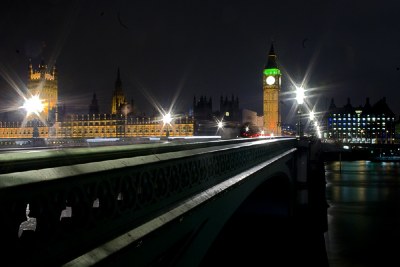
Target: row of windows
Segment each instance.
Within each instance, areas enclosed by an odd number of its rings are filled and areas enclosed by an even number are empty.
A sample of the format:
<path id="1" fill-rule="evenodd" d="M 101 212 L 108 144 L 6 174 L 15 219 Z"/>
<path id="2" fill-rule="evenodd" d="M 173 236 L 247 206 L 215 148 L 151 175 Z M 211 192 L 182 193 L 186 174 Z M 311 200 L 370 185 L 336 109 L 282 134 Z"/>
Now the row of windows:
<path id="1" fill-rule="evenodd" d="M 361 118 L 342 118 L 338 117 L 340 118 L 333 118 L 334 121 L 338 120 L 341 121 L 342 119 L 345 120 L 355 120 L 359 121 L 361 120 L 366 121 L 364 120 L 370 121 L 383 120 L 383 121 L 385 120 L 390 121 L 390 120 L 394 121 L 394 118 L 388 118 L 390 117 L 384 118 L 378 118 L 380 117 L 376 118 L 375 117 L 371 118 L 363 118 L 365 117 Z"/>
<path id="2" fill-rule="evenodd" d="M 350 113 L 344 114 L 340 113 L 336 114 L 336 113 L 332 115 L 336 117 L 337 115 L 338 117 L 343 116 L 343 117 L 347 115 L 347 117 L 351 117 L 352 114 Z M 382 113 L 382 117 L 386 117 L 386 114 Z M 366 114 L 367 117 L 370 117 L 370 114 Z M 361 114 L 357 114 L 358 118 L 360 115 Z"/>
<path id="3" fill-rule="evenodd" d="M 373 124 L 369 123 L 361 123 L 363 124 L 359 123 L 342 123 L 338 122 L 340 123 L 333 123 L 333 125 L 344 125 L 344 126 L 346 125 L 353 126 L 351 125 L 356 126 L 362 126 L 360 125 L 364 126 L 375 125 L 379 125 L 382 123 L 377 123 Z M 384 122 L 383 121 L 382 126 L 384 126 L 387 124 Z M 328 124 L 331 125 L 332 125 L 332 123 Z"/>
<path id="4" fill-rule="evenodd" d="M 333 130 L 346 130 L 351 131 L 353 129 L 353 131 L 357 131 L 356 130 L 360 132 L 364 129 L 355 128 L 350 128 L 352 127 L 346 128 L 342 128 L 338 127 L 340 128 L 333 128 Z M 385 128 L 366 128 L 365 130 L 371 131 L 372 130 L 380 130 L 384 131 L 387 129 Z"/>
<path id="5" fill-rule="evenodd" d="M 75 128 L 72 132 L 75 134 L 76 133 L 113 133 L 117 132 L 113 129 L 109 129 L 105 131 L 103 128 L 100 132 L 98 129 L 92 130 L 75 130 Z M 127 133 L 133 132 L 134 133 L 146 133 L 150 132 L 153 133 L 155 132 L 158 133 L 162 131 L 158 130 L 152 130 L 144 129 L 146 130 L 141 130 L 135 131 L 137 130 L 130 131 L 128 128 Z M 68 129 L 61 129 L 60 132 L 62 134 L 69 133 L 72 131 Z M 189 132 L 189 130 L 185 129 L 176 129 L 175 131 L 176 133 L 183 132 Z M 170 133 L 174 132 L 171 128 L 169 131 Z M 163 132 L 167 132 L 168 131 L 164 129 Z M 120 132 L 124 132 L 122 131 L 117 131 Z"/>

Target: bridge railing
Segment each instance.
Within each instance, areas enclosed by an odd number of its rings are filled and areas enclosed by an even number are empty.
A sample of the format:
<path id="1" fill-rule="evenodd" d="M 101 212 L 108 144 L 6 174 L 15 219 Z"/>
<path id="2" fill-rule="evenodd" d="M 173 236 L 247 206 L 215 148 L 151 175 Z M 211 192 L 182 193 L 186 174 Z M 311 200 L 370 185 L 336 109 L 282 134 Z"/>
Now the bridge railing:
<path id="1" fill-rule="evenodd" d="M 196 145 L 166 149 L 156 154 L 145 149 L 140 152 L 131 152 L 123 151 L 112 153 L 106 157 L 101 154 L 101 150 L 75 154 L 71 153 L 68 157 L 51 157 L 51 155 L 31 159 L 35 164 L 26 159 L 26 166 L 23 159 L 15 160 L 16 165 L 9 164 L 7 168 L 3 168 L 0 177 L 0 227 L 2 263 L 9 262 L 11 267 L 26 264 L 37 266 L 58 266 L 75 258 L 89 250 L 145 222 L 182 201 L 203 190 L 247 169 L 295 147 L 298 142 L 294 139 L 260 140 L 243 142 L 221 143 L 210 146 Z"/>

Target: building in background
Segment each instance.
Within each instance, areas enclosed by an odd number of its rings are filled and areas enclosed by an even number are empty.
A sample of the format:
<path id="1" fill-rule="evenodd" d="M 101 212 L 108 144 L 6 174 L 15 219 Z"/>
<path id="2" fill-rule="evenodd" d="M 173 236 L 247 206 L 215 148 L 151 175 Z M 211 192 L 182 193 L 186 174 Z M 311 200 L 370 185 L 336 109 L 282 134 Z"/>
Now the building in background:
<path id="1" fill-rule="evenodd" d="M 48 67 L 42 60 L 38 67 L 38 70 L 34 70 L 31 60 L 30 63 L 29 61 L 27 86 L 28 90 L 28 98 L 35 96 L 42 100 L 43 109 L 40 113 L 40 117 L 48 121 L 54 121 L 58 98 L 58 75 L 56 66 Z"/>
<path id="2" fill-rule="evenodd" d="M 224 120 L 226 122 L 231 122 L 235 124 L 240 123 L 241 119 L 241 113 L 239 107 L 239 100 L 237 96 L 236 98 L 232 95 L 231 99 L 229 100 L 227 96 L 223 97 L 222 95 L 220 98 L 220 107 L 218 116 Z"/>
<path id="3" fill-rule="evenodd" d="M 198 100 L 194 96 L 193 105 L 194 129 L 194 135 L 203 136 L 208 136 L 219 135 L 225 139 L 238 137 L 241 125 L 241 111 L 239 107 L 239 101 L 238 97 L 234 98 L 233 94 L 230 100 L 227 96 L 220 96 L 220 105 L 219 110 L 213 111 L 212 101 L 211 97 L 201 96 Z"/>
<path id="4" fill-rule="evenodd" d="M 46 64 L 42 61 L 39 65 L 38 71 L 34 70 L 31 61 L 29 64 L 28 81 L 27 85 L 28 89 L 28 97 L 33 96 L 39 96 L 43 105 L 43 110 L 39 113 L 30 115 L 27 120 L 15 121 L 0 121 L 0 138 L 10 139 L 33 138 L 108 138 L 125 137 L 123 138 L 150 136 L 168 136 L 172 137 L 187 136 L 192 136 L 194 131 L 193 118 L 186 115 L 172 120 L 170 125 L 164 125 L 161 114 L 156 117 L 137 116 L 134 112 L 133 101 L 129 104 L 126 100 L 122 87 L 119 69 L 117 75 L 110 113 L 100 115 L 96 95 L 94 94 L 87 114 L 69 114 L 64 105 L 58 104 L 58 72 L 54 65 L 49 71 Z"/>
<path id="5" fill-rule="evenodd" d="M 261 130 L 263 127 L 263 116 L 259 116 L 257 113 L 257 112 L 247 109 L 242 109 L 242 124 L 245 125 L 252 125 L 257 127 Z"/>
<path id="6" fill-rule="evenodd" d="M 281 135 L 281 117 L 279 103 L 280 103 L 281 73 L 276 61 L 277 56 L 276 55 L 272 44 L 269 53 L 268 60 L 263 71 L 263 110 L 264 124 L 263 128 L 265 135 Z"/>
<path id="7" fill-rule="evenodd" d="M 218 130 L 218 126 L 212 109 L 212 97 L 207 98 L 207 96 L 200 96 L 198 100 L 194 95 L 193 101 L 193 107 L 194 129 L 194 135 L 200 135 L 207 136 L 216 135 Z"/>
<path id="8" fill-rule="evenodd" d="M 346 143 L 369 143 L 373 144 L 377 143 L 384 144 L 391 144 L 396 142 L 395 131 L 395 115 L 386 103 L 386 98 L 384 97 L 371 106 L 369 98 L 366 98 L 366 102 L 364 106 L 354 107 L 351 104 L 349 98 L 346 105 L 340 108 L 335 106 L 333 98 L 331 101 L 330 106 L 324 117 L 323 125 L 325 129 L 323 138 L 328 141 L 336 141 Z"/>

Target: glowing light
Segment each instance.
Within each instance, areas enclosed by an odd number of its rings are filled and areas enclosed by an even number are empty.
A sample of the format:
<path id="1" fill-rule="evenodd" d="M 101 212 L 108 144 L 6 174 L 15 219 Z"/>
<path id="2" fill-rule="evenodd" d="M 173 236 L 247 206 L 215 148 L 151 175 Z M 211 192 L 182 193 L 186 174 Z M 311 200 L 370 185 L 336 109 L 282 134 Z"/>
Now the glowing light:
<path id="1" fill-rule="evenodd" d="M 171 124 L 172 120 L 172 117 L 170 113 L 165 113 L 167 114 L 163 115 L 163 120 L 162 118 L 164 125 L 166 124 L 169 125 L 167 124 Z"/>
<path id="2" fill-rule="evenodd" d="M 264 69 L 264 75 L 268 76 L 271 75 L 280 75 L 281 73 L 279 69 L 275 68 L 271 68 L 269 69 Z"/>
<path id="3" fill-rule="evenodd" d="M 222 121 L 219 121 L 217 124 L 219 129 L 223 128 L 223 125 Z"/>
<path id="4" fill-rule="evenodd" d="M 43 111 L 44 107 L 44 104 L 41 102 L 44 101 L 40 99 L 38 95 L 34 95 L 36 96 L 32 96 L 30 99 L 26 99 L 25 102 L 22 107 L 23 108 L 26 110 L 27 114 L 27 116 L 33 113 L 39 115 L 39 113 Z"/>
<path id="5" fill-rule="evenodd" d="M 249 127 L 247 126 L 246 126 L 245 131 L 248 132 L 249 131 Z"/>
<path id="6" fill-rule="evenodd" d="M 264 129 L 263 131 L 262 129 L 261 134 L 264 135 L 265 133 Z"/>
<path id="7" fill-rule="evenodd" d="M 304 102 L 305 95 L 305 91 L 303 87 L 296 87 L 296 99 L 298 104 L 303 104 Z"/>
<path id="8" fill-rule="evenodd" d="M 309 116 L 311 121 L 313 121 L 315 119 L 315 115 L 313 111 L 310 111 Z"/>

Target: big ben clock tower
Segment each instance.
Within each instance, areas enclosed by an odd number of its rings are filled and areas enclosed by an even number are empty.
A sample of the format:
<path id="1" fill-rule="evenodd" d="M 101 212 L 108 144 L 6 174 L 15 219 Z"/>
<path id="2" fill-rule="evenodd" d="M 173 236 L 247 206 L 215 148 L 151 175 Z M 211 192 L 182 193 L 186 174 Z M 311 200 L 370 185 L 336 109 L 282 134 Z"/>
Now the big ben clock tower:
<path id="1" fill-rule="evenodd" d="M 271 44 L 267 63 L 263 71 L 263 93 L 264 131 L 266 135 L 281 135 L 281 120 L 279 104 L 279 96 L 281 85 L 281 73 L 277 66 L 276 59 L 276 55 L 274 51 L 273 45 Z"/>

